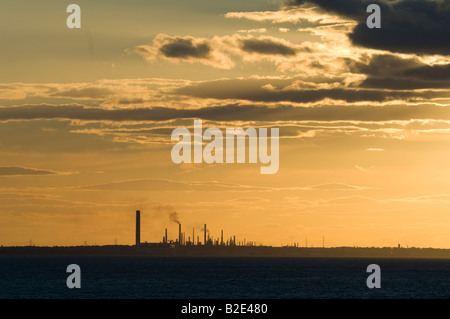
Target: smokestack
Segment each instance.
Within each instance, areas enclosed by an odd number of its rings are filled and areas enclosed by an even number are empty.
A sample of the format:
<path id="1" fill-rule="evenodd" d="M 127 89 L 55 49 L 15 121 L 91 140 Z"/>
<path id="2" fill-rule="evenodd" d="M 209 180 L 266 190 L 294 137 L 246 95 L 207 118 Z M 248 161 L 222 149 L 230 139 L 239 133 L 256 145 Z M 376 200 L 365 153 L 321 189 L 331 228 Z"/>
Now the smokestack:
<path id="1" fill-rule="evenodd" d="M 166 227 L 165 232 L 165 242 L 167 245 L 168 242 L 167 229 Z"/>
<path id="2" fill-rule="evenodd" d="M 207 232 L 206 224 L 204 224 L 204 244 L 205 246 L 207 242 L 206 241 L 206 230 Z"/>
<path id="3" fill-rule="evenodd" d="M 221 230 L 221 241 L 220 245 L 223 245 L 223 230 Z"/>
<path id="4" fill-rule="evenodd" d="M 181 230 L 181 224 L 179 224 L 179 245 L 181 246 L 182 242 L 182 238 L 181 235 L 182 237 Z"/>
<path id="5" fill-rule="evenodd" d="M 192 236 L 193 243 L 192 243 L 194 246 L 195 242 L 195 228 L 193 228 L 193 238 Z"/>
<path id="6" fill-rule="evenodd" d="M 140 210 L 137 210 L 136 213 L 136 246 L 140 245 Z"/>

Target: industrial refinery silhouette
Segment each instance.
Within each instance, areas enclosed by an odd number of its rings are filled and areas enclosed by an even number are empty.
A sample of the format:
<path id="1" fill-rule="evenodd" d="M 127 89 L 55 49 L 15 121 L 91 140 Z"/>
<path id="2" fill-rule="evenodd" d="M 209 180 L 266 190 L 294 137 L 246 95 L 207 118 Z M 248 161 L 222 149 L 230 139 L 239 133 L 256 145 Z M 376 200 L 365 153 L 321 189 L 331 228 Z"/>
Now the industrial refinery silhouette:
<path id="1" fill-rule="evenodd" d="M 136 237 L 135 246 L 154 246 L 156 245 L 175 248 L 176 247 L 201 246 L 253 246 L 256 244 L 252 241 L 246 242 L 245 238 L 241 241 L 236 242 L 236 235 L 231 236 L 227 239 L 224 238 L 222 229 L 220 238 L 215 238 L 211 237 L 208 229 L 206 223 L 202 229 L 203 237 L 203 241 L 200 240 L 200 235 L 195 236 L 195 228 L 192 228 L 192 239 L 190 236 L 186 237 L 186 233 L 182 231 L 182 225 L 177 219 L 176 223 L 178 224 L 178 237 L 174 240 L 170 240 L 168 237 L 168 229 L 166 228 L 161 242 L 157 243 L 153 243 L 141 242 L 141 227 L 140 222 L 141 218 L 141 214 L 140 210 L 136 210 Z"/>
<path id="2" fill-rule="evenodd" d="M 183 232 L 182 226 L 176 217 L 170 219 L 178 224 L 178 238 L 169 239 L 167 227 L 164 231 L 160 242 L 141 242 L 141 210 L 136 210 L 135 245 L 100 245 L 66 246 L 55 246 L 51 247 L 39 246 L 33 246 L 30 241 L 30 246 L 0 246 L 0 256 L 97 256 L 143 256 L 156 257 L 160 256 L 175 257 L 323 257 L 332 258 L 337 257 L 370 258 L 450 258 L 450 249 L 422 248 L 411 247 L 405 248 L 398 245 L 394 247 L 324 247 L 308 247 L 307 244 L 301 248 L 298 243 L 277 247 L 267 246 L 244 240 L 236 241 L 236 236 L 225 237 L 222 229 L 219 237 L 211 237 L 206 224 L 202 227 L 200 234 L 195 232 L 195 228 L 192 229 L 192 237 Z"/>

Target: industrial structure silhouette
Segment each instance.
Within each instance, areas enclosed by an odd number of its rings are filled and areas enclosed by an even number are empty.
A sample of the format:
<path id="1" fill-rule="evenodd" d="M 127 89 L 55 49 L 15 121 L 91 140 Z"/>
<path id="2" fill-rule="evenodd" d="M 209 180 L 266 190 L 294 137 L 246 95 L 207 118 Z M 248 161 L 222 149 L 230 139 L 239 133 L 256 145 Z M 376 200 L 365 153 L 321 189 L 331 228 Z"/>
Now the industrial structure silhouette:
<path id="1" fill-rule="evenodd" d="M 241 241 L 236 242 L 236 236 L 234 235 L 225 240 L 224 241 L 223 230 L 221 230 L 221 234 L 220 238 L 215 238 L 210 236 L 210 233 L 205 223 L 202 230 L 203 234 L 203 241 L 200 241 L 200 236 L 195 237 L 195 228 L 192 229 L 192 239 L 190 236 L 186 237 L 186 233 L 182 231 L 182 225 L 178 221 L 178 237 L 174 240 L 170 240 L 168 237 L 168 229 L 166 228 L 161 242 L 157 243 L 153 243 L 141 242 L 141 228 L 140 224 L 141 220 L 141 211 L 136 209 L 136 239 L 135 246 L 155 245 L 170 246 L 174 247 L 187 246 L 253 246 L 256 244 L 253 241 L 247 242 L 245 238 Z"/>

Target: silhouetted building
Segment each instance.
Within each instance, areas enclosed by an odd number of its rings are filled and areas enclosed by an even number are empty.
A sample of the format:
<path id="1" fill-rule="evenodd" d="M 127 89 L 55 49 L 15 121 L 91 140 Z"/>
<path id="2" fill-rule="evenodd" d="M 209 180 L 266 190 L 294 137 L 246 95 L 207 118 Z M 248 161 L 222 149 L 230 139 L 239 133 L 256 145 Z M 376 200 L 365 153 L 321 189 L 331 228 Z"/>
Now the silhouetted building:
<path id="1" fill-rule="evenodd" d="M 137 210 L 136 213 L 136 246 L 140 245 L 140 210 Z"/>

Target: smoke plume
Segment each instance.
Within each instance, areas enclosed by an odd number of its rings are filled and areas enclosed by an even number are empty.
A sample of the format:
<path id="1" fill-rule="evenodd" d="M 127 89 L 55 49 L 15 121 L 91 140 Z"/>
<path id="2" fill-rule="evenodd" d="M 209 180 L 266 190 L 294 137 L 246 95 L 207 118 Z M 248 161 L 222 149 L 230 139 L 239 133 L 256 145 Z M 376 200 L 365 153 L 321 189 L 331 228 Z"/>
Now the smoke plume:
<path id="1" fill-rule="evenodd" d="M 159 204 L 154 206 L 154 209 L 157 213 L 162 214 L 167 214 L 170 221 L 175 223 L 180 224 L 179 217 L 177 212 L 173 206 L 169 204 Z"/>

